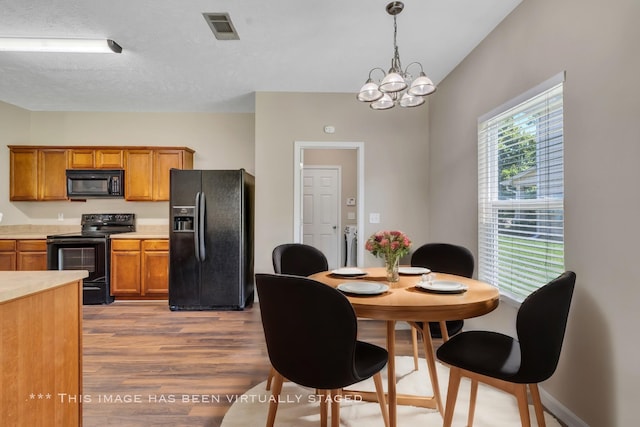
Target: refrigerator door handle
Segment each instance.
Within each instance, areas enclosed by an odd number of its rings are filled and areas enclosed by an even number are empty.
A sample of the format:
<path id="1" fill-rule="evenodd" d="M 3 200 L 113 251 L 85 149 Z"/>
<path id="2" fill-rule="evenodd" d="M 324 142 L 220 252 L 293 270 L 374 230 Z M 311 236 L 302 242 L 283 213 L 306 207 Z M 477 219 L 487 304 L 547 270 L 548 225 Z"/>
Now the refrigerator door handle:
<path id="1" fill-rule="evenodd" d="M 193 235 L 194 241 L 195 257 L 198 262 L 202 262 L 200 255 L 200 245 L 199 241 L 200 231 L 199 217 L 200 207 L 200 198 L 201 192 L 197 192 L 195 198 L 195 202 L 194 225 L 194 231 Z"/>
<path id="2" fill-rule="evenodd" d="M 200 196 L 200 207 L 198 211 L 199 217 L 199 234 L 198 238 L 199 244 L 199 251 L 200 261 L 203 262 L 206 260 L 205 234 L 206 228 L 205 222 L 206 214 L 206 202 L 205 193 L 201 191 Z"/>

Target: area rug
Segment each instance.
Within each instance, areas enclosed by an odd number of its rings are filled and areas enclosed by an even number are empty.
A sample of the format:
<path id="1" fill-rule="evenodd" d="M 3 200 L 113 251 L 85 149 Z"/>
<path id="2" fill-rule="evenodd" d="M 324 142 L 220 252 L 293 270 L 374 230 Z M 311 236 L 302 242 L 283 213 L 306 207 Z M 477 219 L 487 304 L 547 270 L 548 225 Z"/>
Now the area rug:
<path id="1" fill-rule="evenodd" d="M 319 426 L 320 420 L 318 399 L 313 390 L 288 382 L 284 382 L 275 424 L 276 427 L 304 427 Z M 516 401 L 513 396 L 487 386 L 479 384 L 474 422 L 474 427 L 516 427 L 521 425 Z M 265 390 L 266 382 L 262 382 L 237 398 L 224 417 L 221 427 L 241 427 L 265 425 L 271 392 Z M 420 360 L 419 370 L 413 370 L 413 357 L 401 356 L 396 358 L 397 393 L 431 396 L 432 392 L 425 360 Z M 346 427 L 384 427 L 379 405 L 374 402 L 364 402 L 346 398 L 341 402 L 340 425 Z M 434 410 L 409 406 L 398 406 L 397 426 L 442 427 L 442 416 Z M 463 379 L 461 383 L 454 415 L 453 426 L 466 426 L 469 401 L 469 380 Z M 444 401 L 448 383 L 448 368 L 437 362 L 438 375 Z M 373 381 L 371 379 L 350 387 L 355 390 L 375 391 Z M 545 413 L 546 425 L 550 427 L 561 427 L 558 422 L 551 414 Z M 537 426 L 533 406 L 529 406 L 533 426 Z M 386 388 L 386 368 L 383 372 L 383 382 Z"/>

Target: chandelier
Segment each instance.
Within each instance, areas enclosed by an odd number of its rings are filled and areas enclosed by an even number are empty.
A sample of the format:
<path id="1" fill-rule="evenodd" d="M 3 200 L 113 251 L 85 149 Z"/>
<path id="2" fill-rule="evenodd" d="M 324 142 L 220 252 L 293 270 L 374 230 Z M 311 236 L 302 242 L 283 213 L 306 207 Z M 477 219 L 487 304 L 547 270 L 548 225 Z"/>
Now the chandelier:
<path id="1" fill-rule="evenodd" d="M 397 43 L 397 29 L 396 16 L 404 9 L 404 3 L 395 0 L 386 6 L 387 13 L 393 16 L 394 24 L 394 55 L 391 61 L 391 67 L 387 73 L 381 68 L 377 67 L 370 70 L 368 79 L 357 94 L 357 100 L 368 103 L 373 110 L 384 110 L 392 108 L 396 105 L 403 107 L 415 107 L 421 105 L 425 102 L 425 97 L 435 92 L 436 88 L 431 80 L 425 75 L 422 65 L 418 62 L 412 62 L 403 70 L 401 65 Z M 415 79 L 408 71 L 412 65 L 420 66 L 420 73 Z M 373 74 L 378 71 L 382 72 L 382 80 L 373 81 Z"/>

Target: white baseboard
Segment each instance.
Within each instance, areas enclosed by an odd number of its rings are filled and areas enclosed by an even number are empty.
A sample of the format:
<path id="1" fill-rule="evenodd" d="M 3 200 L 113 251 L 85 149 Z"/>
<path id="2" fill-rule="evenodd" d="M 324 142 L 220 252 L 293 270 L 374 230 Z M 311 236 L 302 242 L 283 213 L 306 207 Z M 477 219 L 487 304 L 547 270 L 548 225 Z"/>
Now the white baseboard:
<path id="1" fill-rule="evenodd" d="M 546 391 L 541 386 L 539 389 L 542 403 L 548 410 L 551 413 L 557 418 L 569 427 L 589 427 L 589 425 L 583 421 Z"/>

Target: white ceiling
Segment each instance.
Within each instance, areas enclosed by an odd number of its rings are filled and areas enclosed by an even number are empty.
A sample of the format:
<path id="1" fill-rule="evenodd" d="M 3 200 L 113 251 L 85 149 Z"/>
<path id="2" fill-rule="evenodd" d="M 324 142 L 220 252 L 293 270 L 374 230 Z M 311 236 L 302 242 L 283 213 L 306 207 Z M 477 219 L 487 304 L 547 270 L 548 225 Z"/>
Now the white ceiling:
<path id="1" fill-rule="evenodd" d="M 326 92 L 355 93 L 366 79 L 370 69 L 376 67 L 389 68 L 393 52 L 393 18 L 384 11 L 388 0 L 107 0 L 0 0 L 0 36 L 98 38 L 111 38 L 123 47 L 122 55 L 0 52 L 0 100 L 33 111 L 87 111 L 254 112 L 254 91 L 289 92 Z M 398 45 L 403 66 L 418 60 L 437 85 L 522 0 L 404 0 L 405 9 L 398 17 Z M 241 40 L 216 41 L 202 13 L 228 12 Z"/>

